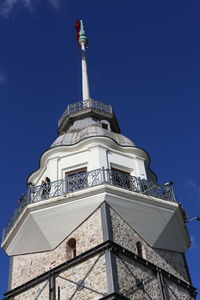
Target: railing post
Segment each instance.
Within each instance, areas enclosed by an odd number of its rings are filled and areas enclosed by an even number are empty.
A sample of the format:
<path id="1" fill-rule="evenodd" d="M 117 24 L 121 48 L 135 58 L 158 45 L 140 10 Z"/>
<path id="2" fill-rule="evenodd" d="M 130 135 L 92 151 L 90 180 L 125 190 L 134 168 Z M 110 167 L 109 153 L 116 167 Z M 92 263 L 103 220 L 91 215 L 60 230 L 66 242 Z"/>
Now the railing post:
<path id="1" fill-rule="evenodd" d="M 67 193 L 66 184 L 66 178 L 62 180 L 62 195 L 63 195 Z"/>
<path id="2" fill-rule="evenodd" d="M 92 99 L 88 99 L 88 107 L 91 108 L 92 106 Z"/>
<path id="3" fill-rule="evenodd" d="M 68 105 L 67 108 L 67 117 L 70 113 L 70 105 Z"/>
<path id="4" fill-rule="evenodd" d="M 6 233 L 5 227 L 4 229 L 3 227 L 2 240 L 3 241 L 4 241 Z"/>
<path id="5" fill-rule="evenodd" d="M 27 193 L 27 204 L 31 203 L 31 189 L 29 185 Z"/>
<path id="6" fill-rule="evenodd" d="M 103 183 L 107 182 L 106 181 L 105 174 L 105 169 L 106 168 L 102 167 L 102 171 L 103 179 Z"/>
<path id="7" fill-rule="evenodd" d="M 172 200 L 176 202 L 177 201 L 176 198 L 173 187 L 171 184 L 170 188 L 171 192 Z"/>
<path id="8" fill-rule="evenodd" d="M 69 193 L 69 177 L 66 177 L 65 182 L 66 180 L 65 186 L 66 190 L 64 191 L 67 193 Z"/>
<path id="9" fill-rule="evenodd" d="M 138 190 L 139 193 L 143 192 L 142 181 L 140 177 L 137 178 L 139 185 L 139 192 Z"/>

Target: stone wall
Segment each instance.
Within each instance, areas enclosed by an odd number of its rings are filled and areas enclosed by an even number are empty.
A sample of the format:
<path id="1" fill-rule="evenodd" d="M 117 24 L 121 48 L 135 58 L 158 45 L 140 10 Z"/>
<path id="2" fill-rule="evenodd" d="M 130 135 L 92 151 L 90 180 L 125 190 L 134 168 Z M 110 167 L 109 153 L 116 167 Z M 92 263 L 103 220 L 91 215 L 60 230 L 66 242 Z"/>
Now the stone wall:
<path id="1" fill-rule="evenodd" d="M 14 300 L 45 300 L 49 299 L 49 284 L 47 280 L 46 282 L 39 284 L 36 286 L 32 288 L 27 290 L 26 292 L 22 293 L 19 295 L 14 297 Z"/>
<path id="2" fill-rule="evenodd" d="M 56 249 L 46 252 L 21 255 L 13 257 L 12 289 L 34 278 L 39 275 L 72 258 L 73 254 L 66 245 L 70 238 L 76 239 L 76 254 L 78 255 L 102 243 L 103 242 L 101 216 L 101 210 L 98 209 L 64 240 Z M 105 257 L 104 254 L 98 254 L 62 272 L 56 278 L 56 291 L 58 299 L 58 288 L 60 292 L 60 299 L 69 299 L 74 293 L 73 300 L 95 300 L 100 299 L 108 292 Z M 143 258 L 152 263 L 183 280 L 189 281 L 184 259 L 183 254 L 170 251 L 151 248 L 121 217 L 110 208 L 113 236 L 114 241 L 132 252 L 138 254 L 136 244 L 139 241 L 142 245 Z M 161 299 L 161 294 L 156 272 L 134 260 L 129 259 L 124 255 L 116 256 L 116 260 L 119 288 L 119 292 L 131 300 L 144 300 L 152 298 L 157 300 Z M 15 297 L 15 300 L 34 299 L 43 300 L 48 299 L 49 287 L 48 282 L 44 282 L 22 294 Z M 169 299 L 187 299 L 189 292 L 167 279 L 165 284 Z M 77 287 L 78 282 L 86 286 L 82 289 Z"/>
<path id="3" fill-rule="evenodd" d="M 115 212 L 110 207 L 111 220 L 112 218 L 113 238 L 114 242 L 115 242 L 134 253 L 138 254 L 137 251 L 136 242 L 140 242 L 142 246 L 143 258 L 156 265 L 177 277 L 188 282 L 190 281 L 185 263 L 184 257 L 182 253 L 160 249 L 155 249 L 150 247 L 131 227 Z"/>
<path id="4" fill-rule="evenodd" d="M 136 261 L 128 258 L 124 255 L 119 255 L 116 260 L 118 277 L 119 279 L 119 292 L 128 299 L 141 300 L 147 300 L 151 299 L 162 300 L 161 293 L 161 286 L 158 280 L 156 272 L 148 268 L 148 266 L 142 265 Z M 168 300 L 169 299 L 190 300 L 195 299 L 188 290 L 175 283 L 169 279 L 163 278 L 163 291 L 164 289 Z"/>
<path id="5" fill-rule="evenodd" d="M 165 286 L 166 294 L 169 299 L 177 299 L 186 300 L 190 299 L 191 300 L 196 298 L 194 297 L 192 297 L 189 292 L 190 291 L 186 290 L 179 285 L 173 282 L 168 279 L 165 279 L 164 282 Z"/>
<path id="6" fill-rule="evenodd" d="M 102 298 L 107 292 L 107 282 L 105 260 L 105 255 L 100 254 L 72 268 L 61 273 L 56 279 L 56 286 L 60 288 L 60 299 L 70 299 L 74 293 L 73 300 L 96 300 Z M 83 279 L 82 285 L 86 287 L 77 289 L 79 288 L 74 282 L 81 282 Z"/>
<path id="7" fill-rule="evenodd" d="M 71 238 L 76 238 L 76 254 L 78 255 L 90 249 L 103 242 L 102 231 L 102 226 L 101 222 L 100 209 L 98 209 L 85 221 L 69 236 L 54 250 L 40 253 L 27 254 L 23 255 L 14 256 L 13 259 L 12 273 L 11 284 L 11 289 L 12 289 L 30 280 L 39 275 L 72 258 L 66 246 L 67 241 Z"/>
<path id="8" fill-rule="evenodd" d="M 156 275 L 152 270 L 147 267 L 140 264 L 135 261 L 133 261 L 125 256 L 121 254 L 116 260 L 117 266 L 117 270 L 119 282 L 119 293 L 131 300 L 147 300 L 152 299 L 161 300 L 161 296 L 159 287 Z"/>
<path id="9" fill-rule="evenodd" d="M 65 271 L 60 273 L 56 278 L 56 299 L 58 299 L 58 289 L 60 294 L 60 299 L 71 299 L 72 295 L 74 300 L 96 300 L 102 298 L 107 292 L 107 282 L 105 262 L 105 258 L 104 254 L 99 254 Z M 50 282 L 46 281 L 38 285 L 19 295 L 14 298 L 16 300 L 45 300 L 49 299 L 49 283 Z M 77 283 L 81 281 L 84 280 L 81 282 L 82 288 L 80 285 L 78 289 Z"/>

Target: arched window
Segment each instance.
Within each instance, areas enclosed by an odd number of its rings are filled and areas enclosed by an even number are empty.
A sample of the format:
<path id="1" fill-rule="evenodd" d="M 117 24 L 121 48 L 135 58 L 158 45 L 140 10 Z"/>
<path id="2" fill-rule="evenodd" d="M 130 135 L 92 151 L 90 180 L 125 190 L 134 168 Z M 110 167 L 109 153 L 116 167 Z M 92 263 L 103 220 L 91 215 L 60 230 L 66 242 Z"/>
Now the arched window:
<path id="1" fill-rule="evenodd" d="M 75 238 L 71 238 L 67 241 L 66 246 L 67 257 L 73 258 L 76 257 L 76 240 Z"/>
<path id="2" fill-rule="evenodd" d="M 138 241 L 136 244 L 137 252 L 138 256 L 143 257 L 142 245 L 141 242 Z"/>

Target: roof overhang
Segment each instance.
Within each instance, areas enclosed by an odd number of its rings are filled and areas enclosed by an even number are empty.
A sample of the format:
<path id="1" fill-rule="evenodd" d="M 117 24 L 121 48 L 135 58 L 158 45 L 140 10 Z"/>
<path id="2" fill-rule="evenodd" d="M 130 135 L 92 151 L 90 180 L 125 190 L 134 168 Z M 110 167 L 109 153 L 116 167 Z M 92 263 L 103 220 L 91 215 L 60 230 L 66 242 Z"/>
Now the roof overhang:
<path id="1" fill-rule="evenodd" d="M 105 201 L 152 247 L 181 252 L 185 252 L 190 245 L 190 240 L 178 203 L 155 198 L 122 189 L 114 186 L 106 185 L 94 187 L 79 191 L 66 195 L 66 197 L 59 197 L 35 203 L 28 205 L 4 241 L 2 247 L 9 256 L 51 250 L 56 247 L 74 230 L 85 220 Z"/>

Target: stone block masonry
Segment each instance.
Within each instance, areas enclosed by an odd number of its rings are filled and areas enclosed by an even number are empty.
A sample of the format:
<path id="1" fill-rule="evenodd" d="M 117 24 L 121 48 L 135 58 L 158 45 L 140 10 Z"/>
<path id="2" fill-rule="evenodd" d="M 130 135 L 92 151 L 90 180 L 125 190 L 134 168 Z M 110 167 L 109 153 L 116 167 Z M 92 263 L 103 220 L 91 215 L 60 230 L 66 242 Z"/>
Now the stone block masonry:
<path id="1" fill-rule="evenodd" d="M 83 262 L 60 273 L 55 279 L 56 291 L 55 290 L 56 299 L 63 299 L 86 300 L 96 300 L 101 298 L 107 294 L 107 282 L 105 264 L 105 260 L 104 253 L 101 253 Z M 49 299 L 49 282 L 48 280 L 34 287 L 27 290 L 14 298 L 16 300 L 45 300 Z"/>
<path id="2" fill-rule="evenodd" d="M 100 254 L 75 267 L 65 271 L 60 274 L 56 279 L 56 285 L 60 290 L 60 299 L 70 299 L 74 294 L 73 299 L 76 300 L 96 300 L 101 298 L 107 294 L 107 279 L 106 274 L 105 259 L 104 255 Z M 77 285 L 76 282 L 80 282 L 80 286 Z"/>
<path id="3" fill-rule="evenodd" d="M 98 209 L 84 222 L 73 232 L 55 249 L 51 251 L 29 254 L 19 255 L 13 257 L 13 262 L 11 278 L 11 289 L 12 289 L 26 282 L 43 273 L 72 258 L 72 254 L 67 250 L 66 243 L 70 238 L 74 238 L 76 241 L 76 256 L 88 250 L 103 242 L 102 229 L 100 213 L 100 209 Z"/>
<path id="4" fill-rule="evenodd" d="M 178 299 L 182 300 L 195 299 L 195 295 L 189 282 L 189 278 L 182 253 L 152 248 L 114 211 L 111 207 L 107 206 L 107 215 L 102 218 L 103 214 L 103 210 L 99 208 L 68 236 L 58 247 L 51 251 L 30 254 L 18 255 L 13 258 L 12 278 L 11 279 L 12 289 L 25 284 L 25 287 L 14 296 L 9 296 L 5 299 L 24 300 L 42 300 L 53 299 L 62 300 L 66 299 L 71 300 L 94 300 L 103 299 L 110 294 L 115 293 L 126 299 L 142 300 L 151 299 L 159 300 L 168 299 Z M 50 280 L 52 275 L 55 283 L 54 293 L 56 298 L 49 298 Z M 29 283 L 29 288 L 27 288 L 25 283 L 45 273 L 46 278 L 39 282 L 35 281 L 33 285 Z M 76 250 L 74 254 L 68 243 L 70 239 L 76 240 Z M 105 237 L 105 228 L 109 228 L 110 232 L 109 237 L 112 241 L 104 241 Z M 137 242 L 141 243 L 142 253 L 138 253 Z M 64 265 L 68 261 L 73 263 L 66 264 L 66 268 L 60 269 L 60 265 Z M 111 280 L 116 280 L 115 284 L 111 284 Z M 107 222 L 107 227 L 102 223 Z M 109 257 L 113 259 L 108 261 Z M 111 268 L 114 263 L 114 269 Z M 111 275 L 112 271 L 116 273 Z"/>
<path id="5" fill-rule="evenodd" d="M 195 290 L 192 286 L 163 270 L 153 264 L 124 248 L 111 241 L 107 241 L 99 245 L 72 259 L 67 263 L 62 264 L 29 282 L 7 293 L 5 300 L 16 299 L 44 300 L 45 299 L 55 300 L 69 299 L 67 300 L 77 299 L 89 300 L 106 299 L 134 299 L 138 300 L 151 299 L 166 300 L 171 299 L 190 300 L 195 299 Z M 109 253 L 115 259 L 117 276 L 115 277 L 116 283 L 114 290 L 112 292 L 108 287 L 108 275 L 106 254 Z M 52 297 L 49 297 L 50 293 Z"/>
<path id="6" fill-rule="evenodd" d="M 110 212 L 111 216 L 113 233 L 113 241 L 134 253 L 139 254 L 136 246 L 137 242 L 141 243 L 143 255 L 143 258 L 168 272 L 177 277 L 190 283 L 190 279 L 188 274 L 187 267 L 185 263 L 184 254 L 177 252 L 161 249 L 156 249 L 149 246 L 122 218 L 110 207 Z"/>

